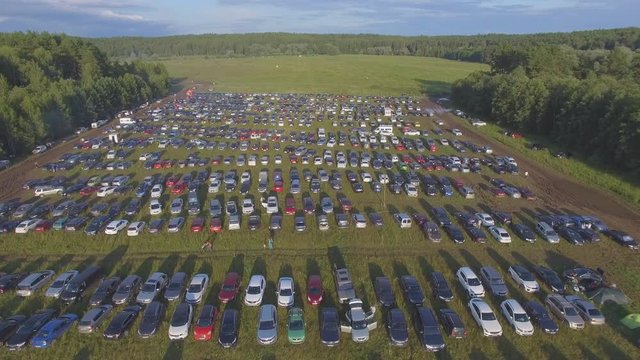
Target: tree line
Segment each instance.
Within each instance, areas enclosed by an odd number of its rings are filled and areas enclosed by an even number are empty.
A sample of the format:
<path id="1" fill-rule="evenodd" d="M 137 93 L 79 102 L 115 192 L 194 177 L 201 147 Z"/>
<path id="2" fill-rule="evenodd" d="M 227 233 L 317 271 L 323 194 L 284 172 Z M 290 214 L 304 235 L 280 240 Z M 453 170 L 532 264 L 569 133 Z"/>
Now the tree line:
<path id="1" fill-rule="evenodd" d="M 455 105 L 477 116 L 491 120 L 507 128 L 545 136 L 566 148 L 602 164 L 611 165 L 636 177 L 640 177 L 640 53 L 627 47 L 617 46 L 609 50 L 576 50 L 566 46 L 542 45 L 529 47 L 519 47 L 505 46 L 496 51 L 490 60 L 491 71 L 476 72 L 454 83 L 452 87 L 452 99 Z"/>
<path id="2" fill-rule="evenodd" d="M 99 38 L 90 40 L 109 56 L 123 58 L 144 58 L 200 55 L 216 57 L 232 57 L 294 55 L 328 55 L 351 54 L 424 56 L 476 62 L 488 62 L 494 50 L 506 45 L 535 45 L 548 44 L 565 45 L 575 49 L 585 50 L 606 49 L 610 50 L 617 46 L 623 46 L 635 49 L 640 48 L 640 28 L 624 28 L 620 29 L 583 31 L 566 33 L 550 33 L 523 35 L 512 35 L 494 34 L 467 36 L 402 36 L 330 34 L 257 33 L 247 34 L 212 34 L 173 36 L 150 38 L 132 37 Z"/>
<path id="3" fill-rule="evenodd" d="M 113 62 L 94 45 L 84 40 L 68 36 L 29 32 L 0 34 L 0 156 L 28 153 L 37 144 L 66 136 L 76 128 L 86 126 L 98 119 L 111 117 L 123 109 L 129 109 L 166 94 L 169 86 L 169 76 L 163 65 L 143 62 Z"/>

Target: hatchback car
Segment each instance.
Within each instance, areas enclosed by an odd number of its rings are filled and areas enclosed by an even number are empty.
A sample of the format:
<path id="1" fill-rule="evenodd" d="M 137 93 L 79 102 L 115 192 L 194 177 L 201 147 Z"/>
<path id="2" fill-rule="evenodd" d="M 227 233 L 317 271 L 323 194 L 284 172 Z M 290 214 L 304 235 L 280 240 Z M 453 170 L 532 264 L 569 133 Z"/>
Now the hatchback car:
<path id="1" fill-rule="evenodd" d="M 318 305 L 322 302 L 323 298 L 323 291 L 322 280 L 320 275 L 310 275 L 308 279 L 307 286 L 307 302 L 311 305 Z"/>
<path id="2" fill-rule="evenodd" d="M 103 333 L 103 338 L 111 340 L 116 340 L 120 339 L 125 336 L 129 328 L 132 326 L 136 319 L 142 308 L 138 305 L 134 305 L 124 308 L 122 311 L 115 315 Z"/>
<path id="3" fill-rule="evenodd" d="M 341 333 L 339 316 L 336 308 L 332 307 L 325 307 L 320 309 L 320 338 L 323 345 L 331 347 L 338 345 L 340 341 L 340 337 Z"/>
<path id="4" fill-rule="evenodd" d="M 404 314 L 400 309 L 396 308 L 392 308 L 387 312 L 386 321 L 386 327 L 390 340 L 391 344 L 397 346 L 406 346 L 408 343 L 408 329 L 407 322 L 405 318 Z"/>
<path id="5" fill-rule="evenodd" d="M 148 338 L 156 334 L 162 322 L 163 322 L 166 310 L 166 306 L 162 303 L 158 301 L 155 301 L 148 304 L 143 314 L 138 330 L 138 335 L 142 338 Z"/>
<path id="6" fill-rule="evenodd" d="M 238 341 L 239 323 L 239 314 L 238 310 L 226 308 L 221 316 L 220 329 L 218 339 L 218 343 L 224 348 L 228 348 L 236 345 Z"/>
<path id="7" fill-rule="evenodd" d="M 258 306 L 261 304 L 266 286 L 266 281 L 263 275 L 252 275 L 247 286 L 245 290 L 245 296 L 244 303 L 249 306 Z"/>
<path id="8" fill-rule="evenodd" d="M 509 267 L 508 271 L 513 280 L 518 284 L 518 286 L 527 292 L 531 293 L 539 291 L 540 289 L 539 285 L 532 274 L 524 266 L 516 264 Z"/>
<path id="9" fill-rule="evenodd" d="M 261 306 L 259 311 L 258 320 L 257 340 L 259 344 L 263 345 L 274 344 L 277 340 L 277 311 L 275 306 L 270 304 L 266 304 Z"/>
<path id="10" fill-rule="evenodd" d="M 296 307 L 290 309 L 288 313 L 287 324 L 287 335 L 288 339 L 291 344 L 300 344 L 304 342 L 306 338 L 306 328 L 304 318 L 303 309 Z"/>
<path id="11" fill-rule="evenodd" d="M 454 311 L 448 308 L 444 308 L 439 311 L 441 320 L 445 334 L 450 337 L 458 339 L 462 339 L 467 336 L 467 331 L 462 320 L 458 314 Z"/>
<path id="12" fill-rule="evenodd" d="M 168 334 L 170 340 L 179 340 L 184 339 L 188 336 L 191 324 L 193 317 L 194 310 L 193 306 L 189 303 L 180 303 L 176 308 L 172 316 L 170 323 Z"/>
<path id="13" fill-rule="evenodd" d="M 218 299 L 223 303 L 227 303 L 235 299 L 240 288 L 241 279 L 239 274 L 235 272 L 230 272 L 226 274 L 221 287 L 220 291 L 218 295 Z"/>
<path id="14" fill-rule="evenodd" d="M 209 283 L 209 277 L 205 274 L 199 273 L 194 276 L 191 280 L 187 289 L 185 296 L 185 302 L 189 304 L 197 304 L 201 302 L 203 298 Z"/>
<path id="15" fill-rule="evenodd" d="M 377 301 L 384 307 L 391 308 L 395 306 L 396 300 L 392 288 L 391 280 L 387 277 L 376 277 L 374 281 L 374 288 Z"/>
<path id="16" fill-rule="evenodd" d="M 424 303 L 425 299 L 424 292 L 418 281 L 415 277 L 409 275 L 405 275 L 400 278 L 401 287 L 404 292 L 406 300 L 411 304 L 419 307 Z"/>

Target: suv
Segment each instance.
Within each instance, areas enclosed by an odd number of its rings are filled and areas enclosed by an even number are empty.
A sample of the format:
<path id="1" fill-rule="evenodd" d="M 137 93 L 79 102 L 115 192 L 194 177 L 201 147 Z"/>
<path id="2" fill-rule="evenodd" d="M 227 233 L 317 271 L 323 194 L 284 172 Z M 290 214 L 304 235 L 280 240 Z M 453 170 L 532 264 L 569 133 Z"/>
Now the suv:
<path id="1" fill-rule="evenodd" d="M 478 297 L 484 297 L 485 293 L 485 290 L 482 284 L 476 275 L 471 268 L 467 267 L 461 267 L 456 274 L 458 280 L 464 289 L 471 298 Z"/>
<path id="2" fill-rule="evenodd" d="M 336 288 L 338 296 L 340 303 L 347 303 L 351 299 L 355 298 L 355 290 L 354 285 L 351 279 L 348 269 L 344 268 L 338 268 L 334 263 L 334 275 Z"/>
<path id="3" fill-rule="evenodd" d="M 550 225 L 545 222 L 540 221 L 536 225 L 536 231 L 546 240 L 551 243 L 559 243 L 560 240 L 558 235 L 555 231 Z"/>
<path id="4" fill-rule="evenodd" d="M 571 329 L 583 329 L 585 326 L 585 322 L 576 309 L 568 300 L 562 296 L 557 294 L 551 294 L 546 297 L 545 302 L 547 306 L 559 319 L 568 324 Z"/>

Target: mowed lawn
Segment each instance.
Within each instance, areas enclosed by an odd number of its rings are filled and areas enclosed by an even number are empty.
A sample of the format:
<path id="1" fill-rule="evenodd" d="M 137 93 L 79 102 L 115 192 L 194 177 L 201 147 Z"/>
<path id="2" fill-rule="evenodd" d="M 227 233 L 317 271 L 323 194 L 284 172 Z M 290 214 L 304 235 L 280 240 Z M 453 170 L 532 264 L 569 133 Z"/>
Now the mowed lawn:
<path id="1" fill-rule="evenodd" d="M 450 92 L 450 85 L 454 80 L 462 78 L 474 71 L 488 69 L 487 65 L 433 58 L 417 57 L 382 56 L 358 55 L 343 55 L 339 56 L 286 56 L 251 58 L 226 58 L 182 57 L 162 60 L 172 77 L 179 79 L 189 79 L 184 84 L 188 87 L 193 81 L 213 83 L 215 91 L 245 92 L 320 93 L 367 95 L 418 95 L 427 93 L 431 95 L 446 94 Z"/>

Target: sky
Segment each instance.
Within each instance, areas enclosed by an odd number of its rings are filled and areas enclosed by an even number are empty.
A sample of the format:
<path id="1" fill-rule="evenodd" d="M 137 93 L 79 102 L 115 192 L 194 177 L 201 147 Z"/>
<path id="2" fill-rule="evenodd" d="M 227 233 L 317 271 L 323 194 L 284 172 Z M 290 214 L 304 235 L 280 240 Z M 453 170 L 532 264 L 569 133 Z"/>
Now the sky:
<path id="1" fill-rule="evenodd" d="M 567 31 L 639 26 L 640 1 L 636 0 L 368 0 L 120 0 L 0 0 L 0 32 L 13 31 L 45 31 L 87 37 L 138 36 L 156 36 L 186 34 L 271 32 L 320 33 L 363 33 L 397 35 L 465 35 L 491 33 L 528 33 Z"/>

